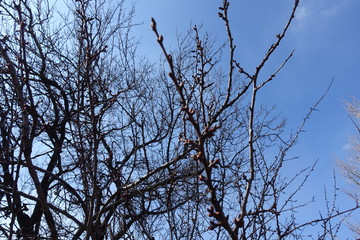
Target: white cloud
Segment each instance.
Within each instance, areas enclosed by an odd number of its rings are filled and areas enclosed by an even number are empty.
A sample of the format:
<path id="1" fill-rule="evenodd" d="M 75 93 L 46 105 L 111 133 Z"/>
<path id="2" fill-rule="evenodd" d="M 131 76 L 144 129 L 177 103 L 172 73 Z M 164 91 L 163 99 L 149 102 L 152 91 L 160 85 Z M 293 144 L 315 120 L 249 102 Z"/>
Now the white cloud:
<path id="1" fill-rule="evenodd" d="M 347 151 L 350 151 L 351 149 L 351 145 L 350 144 L 346 144 L 342 146 L 342 150 L 343 149 Z"/>
<path id="2" fill-rule="evenodd" d="M 308 24 L 312 17 L 312 6 L 303 4 L 299 6 L 295 15 L 295 23 L 293 27 L 295 31 L 302 31 Z"/>
<path id="3" fill-rule="evenodd" d="M 299 6 L 296 13 L 295 18 L 294 31 L 301 31 L 306 30 L 306 28 L 314 24 L 318 27 L 322 25 L 322 24 L 326 24 L 327 19 L 335 17 L 339 15 L 345 8 L 349 6 L 349 0 L 344 0 L 340 1 L 336 0 L 304 0 Z"/>
<path id="4" fill-rule="evenodd" d="M 337 15 L 346 5 L 346 1 L 338 1 L 340 2 L 336 2 L 333 6 L 330 6 L 321 10 L 320 12 L 321 16 L 326 17 L 333 17 Z"/>
<path id="5" fill-rule="evenodd" d="M 300 6 L 298 10 L 297 11 L 295 18 L 300 21 L 306 21 L 306 20 L 309 15 L 309 11 L 307 6 Z"/>

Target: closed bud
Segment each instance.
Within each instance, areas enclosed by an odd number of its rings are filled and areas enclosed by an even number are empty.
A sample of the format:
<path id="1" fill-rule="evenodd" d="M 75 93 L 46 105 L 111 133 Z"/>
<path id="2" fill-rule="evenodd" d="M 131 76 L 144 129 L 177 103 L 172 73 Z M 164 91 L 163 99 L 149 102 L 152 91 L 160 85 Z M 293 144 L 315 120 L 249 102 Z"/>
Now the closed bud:
<path id="1" fill-rule="evenodd" d="M 189 112 L 192 116 L 195 112 L 195 110 L 194 109 L 190 109 Z"/>
<path id="2" fill-rule="evenodd" d="M 156 31 L 156 23 L 154 19 L 155 18 L 151 18 L 151 29 L 154 31 Z"/>
<path id="3" fill-rule="evenodd" d="M 168 73 L 168 74 L 171 79 L 175 79 L 175 75 L 171 72 Z"/>
<path id="4" fill-rule="evenodd" d="M 214 210 L 214 206 L 213 205 L 209 205 L 211 206 L 207 209 L 209 212 L 213 212 Z"/>
<path id="5" fill-rule="evenodd" d="M 186 111 L 188 109 L 187 105 L 182 107 L 181 106 L 181 111 Z"/>
<path id="6" fill-rule="evenodd" d="M 210 225 L 208 228 L 208 230 L 213 230 L 217 227 L 214 225 Z"/>

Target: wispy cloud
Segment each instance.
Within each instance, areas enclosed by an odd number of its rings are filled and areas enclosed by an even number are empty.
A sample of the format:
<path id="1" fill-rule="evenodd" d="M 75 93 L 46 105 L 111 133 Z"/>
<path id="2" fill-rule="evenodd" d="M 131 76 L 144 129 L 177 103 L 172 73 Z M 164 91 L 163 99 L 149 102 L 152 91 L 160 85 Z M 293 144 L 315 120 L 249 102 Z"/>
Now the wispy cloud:
<path id="1" fill-rule="evenodd" d="M 351 150 L 351 145 L 350 144 L 346 144 L 342 146 L 343 151 L 344 150 L 349 151 Z"/>
<path id="2" fill-rule="evenodd" d="M 295 17 L 296 20 L 295 29 L 293 30 L 298 31 L 305 30 L 306 27 L 311 26 L 310 24 L 316 23 L 318 25 L 329 18 L 335 17 L 341 13 L 349 4 L 350 0 L 344 0 L 340 1 L 336 0 L 315 0 L 317 1 L 311 0 L 313 1 L 305 1 L 300 5 Z"/>
<path id="3" fill-rule="evenodd" d="M 334 3 L 335 4 L 331 6 L 331 5 L 325 8 L 320 11 L 320 15 L 324 17 L 334 17 L 341 12 L 341 10 L 347 6 L 347 1 L 338 1 Z"/>
<path id="4" fill-rule="evenodd" d="M 295 17 L 296 22 L 294 28 L 295 31 L 303 30 L 310 20 L 311 20 L 312 16 L 312 7 L 307 5 L 304 5 L 304 4 L 298 7 L 300 8 L 298 9 L 296 14 Z"/>
<path id="5" fill-rule="evenodd" d="M 307 7 L 308 6 L 300 6 L 298 10 L 296 15 L 296 19 L 301 20 L 301 21 L 306 20 L 306 19 L 309 15 L 309 11 Z"/>

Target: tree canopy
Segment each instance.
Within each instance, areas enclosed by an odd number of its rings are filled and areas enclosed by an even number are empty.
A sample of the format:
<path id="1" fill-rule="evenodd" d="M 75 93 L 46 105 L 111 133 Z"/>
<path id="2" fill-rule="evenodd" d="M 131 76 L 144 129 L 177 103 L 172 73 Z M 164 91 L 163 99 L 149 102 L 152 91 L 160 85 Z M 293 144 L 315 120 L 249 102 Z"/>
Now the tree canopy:
<path id="1" fill-rule="evenodd" d="M 5 0 L 0 2 L 1 27 L 0 54 L 0 214 L 0 234 L 8 239 L 241 239 L 302 239 L 305 229 L 315 226 L 318 239 L 335 238 L 341 223 L 335 218 L 357 208 L 340 211 L 335 206 L 315 219 L 300 223 L 297 217 L 308 204 L 295 201 L 313 168 L 300 170 L 295 176 L 288 176 L 283 171 L 284 163 L 293 157 L 287 154 L 297 142 L 305 123 L 320 102 L 315 103 L 294 134 L 287 134 L 286 124 L 273 107 L 258 102 L 262 89 L 272 82 L 293 55 L 289 52 L 268 77 L 262 75 L 264 67 L 282 42 L 294 18 L 299 2 L 295 0 L 287 21 L 253 72 L 245 69 L 237 57 L 229 11 L 230 1 L 224 0 L 220 6 L 218 15 L 224 26 L 227 42 L 220 44 L 195 24 L 188 34 L 178 37 L 178 49 L 168 49 L 161 31 L 161 24 L 151 19 L 151 27 L 163 58 L 155 63 L 138 56 L 137 42 L 132 36 L 134 9 L 125 8 L 125 1 L 87 0 L 68 1 L 68 13 L 58 14 L 56 4 L 52 5 L 51 1 Z"/>

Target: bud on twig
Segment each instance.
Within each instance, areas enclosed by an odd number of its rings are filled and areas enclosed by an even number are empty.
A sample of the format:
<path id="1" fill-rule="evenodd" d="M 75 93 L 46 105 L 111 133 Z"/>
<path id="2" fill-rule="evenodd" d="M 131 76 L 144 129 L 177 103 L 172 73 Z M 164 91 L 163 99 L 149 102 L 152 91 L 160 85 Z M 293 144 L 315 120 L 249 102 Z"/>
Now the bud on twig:
<path id="1" fill-rule="evenodd" d="M 171 72 L 168 73 L 168 74 L 171 79 L 175 79 L 175 77 L 173 73 Z"/>
<path id="2" fill-rule="evenodd" d="M 208 209 L 207 207 L 208 215 L 209 217 L 213 217 L 214 215 L 214 208 L 212 204 Z"/>
<path id="3" fill-rule="evenodd" d="M 153 17 L 152 19 L 151 17 L 151 29 L 154 31 L 156 31 L 156 22 Z"/>
<path id="4" fill-rule="evenodd" d="M 195 110 L 194 109 L 190 109 L 189 112 L 189 114 L 194 115 L 195 114 Z"/>
<path id="5" fill-rule="evenodd" d="M 221 159 L 214 159 L 216 160 L 211 160 L 209 165 L 210 169 L 212 167 L 217 168 L 218 167 L 217 164 L 219 164 L 220 160 Z"/>
<path id="6" fill-rule="evenodd" d="M 167 56 L 167 58 L 170 64 L 172 64 L 173 60 L 172 61 L 172 57 L 169 53 Z"/>
<path id="7" fill-rule="evenodd" d="M 186 105 L 182 107 L 181 106 L 181 111 L 186 111 L 188 108 L 188 106 Z"/>
<path id="8" fill-rule="evenodd" d="M 234 222 L 237 227 L 243 227 L 244 226 L 244 222 L 243 219 L 235 218 L 234 217 Z"/>
<path id="9" fill-rule="evenodd" d="M 220 128 L 220 125 L 217 125 L 213 126 L 213 127 L 209 129 L 206 127 L 205 126 L 204 133 L 205 131 L 204 136 L 209 137 L 213 137 L 215 132 L 216 132 L 216 130 Z"/>
<path id="10" fill-rule="evenodd" d="M 194 160 L 198 160 L 203 156 L 202 152 L 199 151 L 197 154 L 191 156 Z"/>
<path id="11" fill-rule="evenodd" d="M 217 227 L 216 226 L 211 224 L 208 228 L 208 230 L 213 230 Z"/>
<path id="12" fill-rule="evenodd" d="M 206 179 L 207 178 L 202 175 L 199 175 L 198 178 L 200 181 L 205 181 Z"/>

